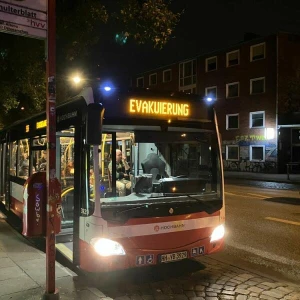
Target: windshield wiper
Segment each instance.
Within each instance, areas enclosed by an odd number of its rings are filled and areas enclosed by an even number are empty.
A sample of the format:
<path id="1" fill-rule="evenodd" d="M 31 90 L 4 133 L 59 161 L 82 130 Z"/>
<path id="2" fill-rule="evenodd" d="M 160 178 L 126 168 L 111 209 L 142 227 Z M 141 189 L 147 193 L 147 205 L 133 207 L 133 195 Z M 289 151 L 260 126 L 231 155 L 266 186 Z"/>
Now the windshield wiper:
<path id="1" fill-rule="evenodd" d="M 144 205 L 137 206 L 127 209 L 120 211 L 118 211 L 114 214 L 117 215 L 115 216 L 120 215 L 129 211 L 136 210 L 143 208 L 149 208 L 150 204 L 142 204 Z"/>
<path id="2" fill-rule="evenodd" d="M 208 204 L 207 201 L 200 199 L 192 195 L 194 195 L 194 194 L 178 193 L 164 193 L 164 196 L 185 196 L 191 199 L 195 200 L 200 203 L 204 205 L 206 207 L 210 209 L 213 209 L 214 207 L 214 205 Z"/>

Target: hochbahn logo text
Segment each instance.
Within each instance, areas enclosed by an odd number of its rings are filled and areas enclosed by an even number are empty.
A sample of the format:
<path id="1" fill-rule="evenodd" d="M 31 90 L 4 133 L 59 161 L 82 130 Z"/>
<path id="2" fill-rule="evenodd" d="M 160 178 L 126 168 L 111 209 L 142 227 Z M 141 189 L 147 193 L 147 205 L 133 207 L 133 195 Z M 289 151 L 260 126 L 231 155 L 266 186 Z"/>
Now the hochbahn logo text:
<path id="1" fill-rule="evenodd" d="M 190 115 L 190 108 L 189 104 L 185 103 L 169 102 L 163 102 L 135 99 L 130 99 L 129 106 L 129 112 L 133 114 L 148 114 L 155 115 L 178 116 L 184 116 L 186 117 Z"/>
<path id="2" fill-rule="evenodd" d="M 185 226 L 185 224 L 181 223 L 177 224 L 175 224 L 169 225 L 157 226 L 159 225 L 154 226 L 154 231 L 159 232 L 157 231 L 164 230 L 179 230 L 184 228 Z"/>

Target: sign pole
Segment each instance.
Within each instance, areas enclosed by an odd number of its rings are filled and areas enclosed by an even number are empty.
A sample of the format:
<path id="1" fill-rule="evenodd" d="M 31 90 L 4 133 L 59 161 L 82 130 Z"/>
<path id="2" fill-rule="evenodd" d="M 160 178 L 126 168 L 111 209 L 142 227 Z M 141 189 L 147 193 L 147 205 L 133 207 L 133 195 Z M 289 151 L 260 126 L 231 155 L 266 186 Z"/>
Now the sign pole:
<path id="1" fill-rule="evenodd" d="M 46 111 L 47 117 L 47 165 L 46 178 L 47 196 L 46 219 L 46 290 L 42 299 L 59 299 L 59 294 L 58 289 L 55 288 L 55 259 L 56 255 L 55 240 L 55 217 L 56 211 L 55 202 L 59 192 L 55 183 L 56 177 L 56 81 L 55 83 L 56 67 L 56 0 L 47 0 L 48 10 L 48 20 L 47 43 L 46 49 L 47 49 L 46 69 L 47 91 Z"/>

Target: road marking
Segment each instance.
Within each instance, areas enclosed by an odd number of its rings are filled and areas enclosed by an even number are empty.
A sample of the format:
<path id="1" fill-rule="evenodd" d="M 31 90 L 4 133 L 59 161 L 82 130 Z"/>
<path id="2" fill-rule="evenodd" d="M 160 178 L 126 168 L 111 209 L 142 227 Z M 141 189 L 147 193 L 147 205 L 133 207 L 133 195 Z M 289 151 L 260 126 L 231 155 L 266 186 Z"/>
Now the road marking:
<path id="1" fill-rule="evenodd" d="M 300 226 L 300 222 L 296 222 L 282 219 L 269 217 L 266 217 L 265 219 L 273 221 L 281 222 L 283 223 L 290 224 L 298 226 Z"/>
<path id="2" fill-rule="evenodd" d="M 250 193 L 246 193 L 249 195 L 250 195 L 262 198 L 271 198 L 271 197 L 258 194 Z"/>
<path id="3" fill-rule="evenodd" d="M 73 252 L 63 244 L 61 243 L 59 243 L 55 245 L 57 249 L 61 252 L 68 258 L 72 261 L 73 261 Z"/>

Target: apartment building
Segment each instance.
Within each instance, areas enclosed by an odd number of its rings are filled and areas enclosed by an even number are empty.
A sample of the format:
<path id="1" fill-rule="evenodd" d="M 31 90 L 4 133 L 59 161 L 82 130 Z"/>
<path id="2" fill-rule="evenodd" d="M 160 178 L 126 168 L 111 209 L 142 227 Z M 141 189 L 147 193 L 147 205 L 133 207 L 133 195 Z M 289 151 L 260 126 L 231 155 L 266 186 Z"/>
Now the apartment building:
<path id="1" fill-rule="evenodd" d="M 222 140 L 222 151 L 225 170 L 240 170 L 238 171 L 281 173 L 286 172 L 286 164 L 292 162 L 299 164 L 292 167 L 296 170 L 300 167 L 300 36 L 281 32 L 277 34 L 245 41 L 225 49 L 219 50 L 164 66 L 137 75 L 132 78 L 133 86 L 147 88 L 195 93 L 202 97 L 208 96 L 214 98 Z"/>

